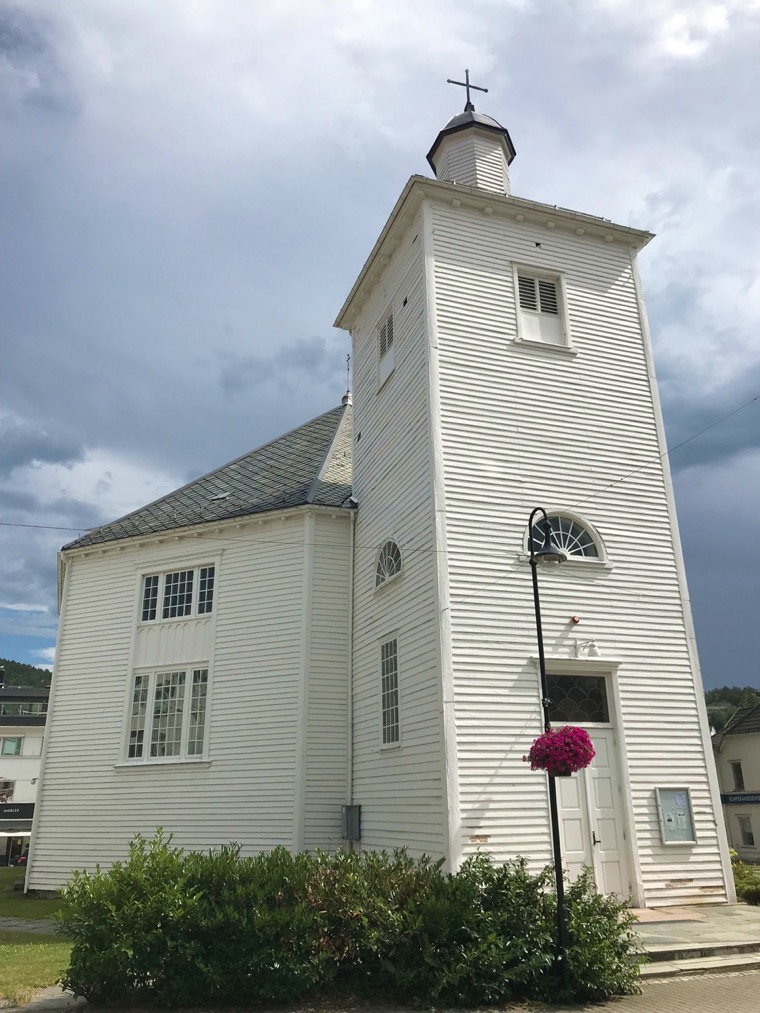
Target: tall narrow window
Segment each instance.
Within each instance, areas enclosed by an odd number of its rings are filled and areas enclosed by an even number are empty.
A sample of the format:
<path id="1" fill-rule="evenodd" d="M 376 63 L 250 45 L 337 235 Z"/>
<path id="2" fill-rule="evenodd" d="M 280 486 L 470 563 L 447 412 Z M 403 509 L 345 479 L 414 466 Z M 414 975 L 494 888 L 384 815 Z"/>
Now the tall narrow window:
<path id="1" fill-rule="evenodd" d="M 143 621 L 150 621 L 156 619 L 159 579 L 159 575 L 152 575 L 144 577 L 143 587 L 142 618 Z"/>
<path id="2" fill-rule="evenodd" d="M 214 566 L 200 568 L 199 576 L 199 589 L 198 612 L 200 615 L 212 612 L 214 586 Z"/>
<path id="3" fill-rule="evenodd" d="M 742 846 L 747 847 L 755 847 L 755 839 L 752 827 L 751 817 L 747 816 L 738 816 L 738 820 L 742 841 Z"/>
<path id="4" fill-rule="evenodd" d="M 394 319 L 392 311 L 386 315 L 378 326 L 377 333 L 378 377 L 378 386 L 382 386 L 393 370 L 395 365 L 394 336 Z"/>
<path id="5" fill-rule="evenodd" d="M 128 758 L 139 758 L 143 756 L 145 726 L 148 692 L 148 676 L 138 674 L 135 678 L 130 718 L 128 750 Z"/>
<path id="6" fill-rule="evenodd" d="M 739 761 L 732 761 L 731 766 L 734 783 L 734 790 L 739 791 L 745 791 L 745 784 L 743 774 L 742 763 Z"/>
<path id="7" fill-rule="evenodd" d="M 173 671 L 157 674 L 154 694 L 151 737 L 151 757 L 171 757 L 180 755 L 185 681 L 185 672 Z"/>
<path id="8" fill-rule="evenodd" d="M 382 724 L 382 745 L 388 745 L 398 743 L 400 738 L 399 690 L 398 685 L 398 659 L 397 642 L 395 638 L 381 644 L 381 702 Z"/>
<path id="9" fill-rule="evenodd" d="M 206 712 L 206 706 L 208 675 L 207 669 L 195 669 L 193 674 L 190 703 L 190 713 L 187 752 L 189 756 L 198 756 L 203 753 Z"/>

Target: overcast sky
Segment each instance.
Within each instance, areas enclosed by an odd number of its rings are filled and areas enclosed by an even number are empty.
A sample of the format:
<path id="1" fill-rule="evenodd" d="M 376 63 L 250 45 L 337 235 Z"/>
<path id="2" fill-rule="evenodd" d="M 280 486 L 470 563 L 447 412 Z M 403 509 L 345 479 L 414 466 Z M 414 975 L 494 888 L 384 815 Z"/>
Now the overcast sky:
<path id="1" fill-rule="evenodd" d="M 125 513 L 340 402 L 348 338 L 331 324 L 405 181 L 413 173 L 430 174 L 424 156 L 440 128 L 462 107 L 463 95 L 444 82 L 470 68 L 473 81 L 490 87 L 476 105 L 507 125 L 518 151 L 511 178 L 515 194 L 600 215 L 659 234 L 640 257 L 670 445 L 675 445 L 759 393 L 758 328 L 760 321 L 760 0 L 269 0 L 0 0 L 0 655 L 42 665 L 52 657 L 56 627 L 55 554 L 77 532 L 12 525 L 54 525 L 82 530 Z M 680 521 L 705 683 L 760 686 L 758 599 L 760 562 L 760 400 L 671 455 Z"/>

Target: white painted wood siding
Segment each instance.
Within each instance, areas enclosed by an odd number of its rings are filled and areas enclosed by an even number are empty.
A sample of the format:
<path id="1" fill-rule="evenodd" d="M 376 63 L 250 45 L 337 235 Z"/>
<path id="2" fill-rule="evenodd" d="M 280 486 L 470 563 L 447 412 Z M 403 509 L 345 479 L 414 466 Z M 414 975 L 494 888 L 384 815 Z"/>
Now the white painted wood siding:
<path id="1" fill-rule="evenodd" d="M 315 577 L 305 573 L 305 513 L 296 513 L 221 525 L 210 534 L 136 547 L 127 543 L 69 559 L 56 667 L 53 681 L 43 776 L 35 816 L 28 884 L 32 890 L 60 887 L 74 868 L 91 868 L 125 857 L 129 840 L 137 831 L 150 836 L 158 825 L 175 834 L 176 844 L 196 851 L 236 840 L 248 854 L 282 844 L 292 848 L 298 819 L 307 826 L 310 843 L 330 844 L 330 836 L 317 837 L 327 827 L 326 810 L 334 808 L 330 829 L 339 828 L 340 805 L 345 793 L 344 753 L 333 765 L 325 762 L 318 745 L 326 717 L 323 707 L 341 695 L 330 682 L 342 677 L 345 702 L 347 665 L 345 635 L 332 638 L 333 629 L 345 630 L 345 590 L 348 522 L 334 523 L 330 546 L 314 548 Z M 135 660 L 151 665 L 180 661 L 209 663 L 208 762 L 124 764 L 123 734 Z M 212 617 L 144 627 L 135 637 L 139 574 L 213 559 L 217 561 L 216 595 Z M 302 672 L 303 589 L 308 579 L 323 588 L 323 603 L 314 613 L 314 656 L 304 666 L 311 677 L 315 720 L 299 714 Z M 307 819 L 295 818 L 299 760 L 299 739 L 305 724 L 312 734 L 303 767 Z M 326 791 L 314 792 L 308 762 L 316 764 L 318 779 L 325 778 Z M 345 723 L 345 703 L 336 703 L 335 721 Z M 332 576 L 337 583 L 330 594 L 323 586 Z M 162 634 L 158 625 L 175 629 L 172 637 Z"/>
<path id="2" fill-rule="evenodd" d="M 456 133 L 443 140 L 435 159 L 437 179 L 454 182 L 460 185 L 472 186 L 502 194 L 509 194 L 509 177 L 503 142 L 499 142 L 495 136 L 472 129 Z"/>
<path id="3" fill-rule="evenodd" d="M 523 853 L 539 866 L 550 859 L 545 779 L 521 760 L 540 727 L 534 619 L 529 569 L 521 555 L 528 514 L 533 507 L 573 508 L 597 527 L 605 542 L 611 568 L 574 562 L 540 575 L 547 655 L 559 658 L 572 656 L 574 640 L 594 639 L 603 656 L 621 660 L 616 677 L 624 726 L 617 731 L 627 763 L 634 839 L 640 862 L 641 901 L 648 903 L 724 900 L 726 896 L 702 738 L 656 424 L 629 249 L 621 245 L 437 202 L 433 207 L 437 315 L 460 794 L 465 854 L 484 844 L 501 860 Z M 513 269 L 514 264 L 563 275 L 574 355 L 560 349 L 518 344 Z M 665 848 L 660 843 L 654 787 L 685 784 L 691 788 L 699 843 L 695 848 Z"/>
<path id="4" fill-rule="evenodd" d="M 350 519 L 345 512 L 337 516 L 319 514 L 315 515 L 315 546 L 311 592 L 310 668 L 308 673 L 307 702 L 308 723 L 305 746 L 304 823 L 304 847 L 334 850 L 341 845 L 341 806 L 345 803 L 347 790 L 349 583 L 351 579 L 348 530 Z"/>
<path id="5" fill-rule="evenodd" d="M 411 854 L 445 854 L 445 810 L 442 759 L 440 666 L 439 662 L 427 343 L 421 225 L 414 220 L 362 309 L 354 329 L 354 495 L 359 503 L 356 529 L 353 674 L 354 696 L 354 756 L 353 801 L 362 806 L 362 847 L 371 848 L 408 847 Z M 394 636 L 398 642 L 401 745 L 382 749 L 380 723 L 380 644 Z M 394 313 L 395 371 L 378 391 L 376 326 L 391 305 Z M 403 574 L 384 587 L 375 589 L 376 552 L 388 537 L 397 540 L 403 555 Z"/>

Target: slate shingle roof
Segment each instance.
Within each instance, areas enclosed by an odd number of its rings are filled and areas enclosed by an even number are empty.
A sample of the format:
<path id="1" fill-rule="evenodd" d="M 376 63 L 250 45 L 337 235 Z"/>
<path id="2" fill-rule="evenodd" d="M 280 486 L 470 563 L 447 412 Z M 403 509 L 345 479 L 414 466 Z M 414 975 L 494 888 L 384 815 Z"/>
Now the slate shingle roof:
<path id="1" fill-rule="evenodd" d="M 728 734 L 750 734 L 760 732 L 760 704 L 753 705 L 739 708 L 732 716 L 721 731 L 720 735 L 724 736 Z"/>
<path id="2" fill-rule="evenodd" d="M 63 548 L 74 549 L 167 531 L 194 525 L 310 504 L 339 507 L 351 494 L 352 407 L 348 404 L 337 407 L 272 441 L 195 480 L 148 505 L 113 522 L 92 530 Z"/>

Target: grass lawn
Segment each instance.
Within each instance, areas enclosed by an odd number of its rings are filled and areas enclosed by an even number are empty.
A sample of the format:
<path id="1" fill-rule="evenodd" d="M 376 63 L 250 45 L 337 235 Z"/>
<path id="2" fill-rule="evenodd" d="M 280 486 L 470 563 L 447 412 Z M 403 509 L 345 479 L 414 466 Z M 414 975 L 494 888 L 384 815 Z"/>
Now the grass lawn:
<path id="1" fill-rule="evenodd" d="M 28 1001 L 35 989 L 54 985 L 68 965 L 71 944 L 59 937 L 27 932 L 0 931 L 0 997 L 8 1000 L 13 1004 L 21 1004 Z"/>
<path id="2" fill-rule="evenodd" d="M 14 891 L 13 887 L 16 882 L 23 882 L 25 869 L 17 867 L 5 867 L 0 869 L 0 917 L 43 919 L 52 917 L 54 913 L 60 906 L 60 901 L 56 899 L 44 899 L 25 896 L 22 891 Z"/>

